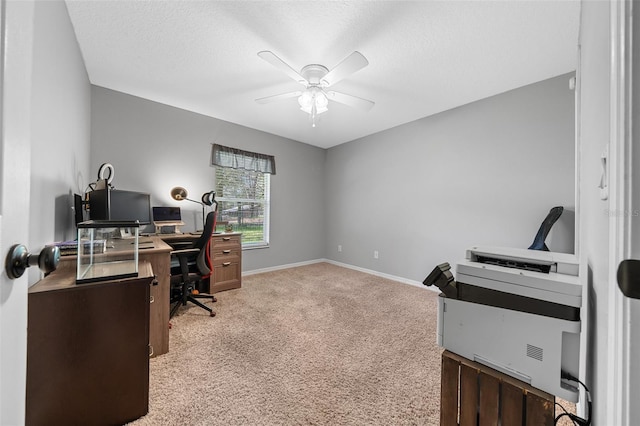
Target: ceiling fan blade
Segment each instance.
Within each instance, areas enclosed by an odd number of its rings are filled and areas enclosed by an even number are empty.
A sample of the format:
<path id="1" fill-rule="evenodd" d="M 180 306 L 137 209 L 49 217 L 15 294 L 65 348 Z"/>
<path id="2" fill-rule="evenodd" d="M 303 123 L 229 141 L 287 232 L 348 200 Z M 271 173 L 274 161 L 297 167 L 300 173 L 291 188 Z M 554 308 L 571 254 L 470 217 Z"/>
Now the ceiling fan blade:
<path id="1" fill-rule="evenodd" d="M 261 51 L 257 53 L 259 57 L 260 57 L 282 71 L 295 81 L 306 86 L 308 84 L 307 80 L 272 52 L 270 51 Z"/>
<path id="2" fill-rule="evenodd" d="M 348 106 L 363 110 L 364 111 L 369 111 L 376 104 L 372 101 L 368 100 L 351 95 L 333 91 L 326 91 L 327 97 L 331 100 L 341 103 Z"/>
<path id="3" fill-rule="evenodd" d="M 260 104 L 264 104 L 276 101 L 278 101 L 294 97 L 298 97 L 303 93 L 300 91 L 295 91 L 297 92 L 292 92 L 281 94 L 266 97 L 257 99 L 255 101 Z"/>
<path id="4" fill-rule="evenodd" d="M 330 86 L 361 69 L 368 65 L 367 59 L 358 51 L 355 51 L 336 66 L 321 79 L 326 83 L 326 87 Z"/>

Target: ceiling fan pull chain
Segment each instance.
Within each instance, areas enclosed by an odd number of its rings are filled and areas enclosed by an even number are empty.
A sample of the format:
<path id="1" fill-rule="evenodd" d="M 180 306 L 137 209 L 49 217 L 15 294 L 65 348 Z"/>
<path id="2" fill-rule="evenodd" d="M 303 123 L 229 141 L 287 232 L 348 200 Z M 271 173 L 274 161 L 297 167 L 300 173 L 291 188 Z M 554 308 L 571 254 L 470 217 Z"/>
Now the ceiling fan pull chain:
<path id="1" fill-rule="evenodd" d="M 317 109 L 316 106 L 315 95 L 312 100 L 312 107 L 311 111 L 312 111 L 311 115 L 312 119 L 312 127 L 316 127 L 316 123 L 315 122 Z"/>

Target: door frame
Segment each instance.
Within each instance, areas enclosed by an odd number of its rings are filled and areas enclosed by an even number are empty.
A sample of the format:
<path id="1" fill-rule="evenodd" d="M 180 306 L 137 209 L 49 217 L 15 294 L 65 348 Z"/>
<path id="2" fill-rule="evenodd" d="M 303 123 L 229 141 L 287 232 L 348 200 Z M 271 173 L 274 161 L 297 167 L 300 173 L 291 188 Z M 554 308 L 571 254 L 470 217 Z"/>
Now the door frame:
<path id="1" fill-rule="evenodd" d="M 620 262 L 631 256 L 632 182 L 632 91 L 632 15 L 633 2 L 615 0 L 610 3 L 610 86 L 609 196 L 609 223 L 608 291 L 607 358 L 607 424 L 630 425 L 630 400 L 629 396 L 630 376 L 630 333 L 629 320 L 630 316 L 629 301 L 620 291 L 617 284 L 617 269 Z"/>

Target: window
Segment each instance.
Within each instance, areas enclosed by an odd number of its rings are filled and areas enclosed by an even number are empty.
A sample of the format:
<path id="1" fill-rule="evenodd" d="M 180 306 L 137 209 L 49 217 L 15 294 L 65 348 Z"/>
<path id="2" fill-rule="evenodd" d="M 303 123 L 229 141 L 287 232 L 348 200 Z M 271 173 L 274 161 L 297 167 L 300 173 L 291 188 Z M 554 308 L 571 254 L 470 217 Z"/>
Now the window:
<path id="1" fill-rule="evenodd" d="M 236 169 L 221 167 L 216 167 L 215 176 L 216 181 L 215 188 L 218 205 L 218 226 L 217 231 L 223 231 L 227 223 L 233 225 L 233 231 L 242 232 L 242 242 L 244 247 L 268 245 L 268 234 L 269 192 L 270 174 L 240 169 Z"/>
<path id="2" fill-rule="evenodd" d="M 227 225 L 232 225 L 234 231 L 242 232 L 242 243 L 244 248 L 269 246 L 269 222 L 270 174 L 275 174 L 275 163 L 273 157 L 239 150 L 218 145 L 213 145 L 211 165 L 215 167 L 215 183 L 216 199 L 218 203 L 217 232 L 223 232 Z"/>

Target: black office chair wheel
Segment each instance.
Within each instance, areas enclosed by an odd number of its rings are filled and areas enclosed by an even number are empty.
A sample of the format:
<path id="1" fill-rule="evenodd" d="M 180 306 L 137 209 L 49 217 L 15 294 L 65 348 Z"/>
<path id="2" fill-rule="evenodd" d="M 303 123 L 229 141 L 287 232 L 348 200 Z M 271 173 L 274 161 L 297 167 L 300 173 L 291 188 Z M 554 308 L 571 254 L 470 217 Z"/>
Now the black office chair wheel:
<path id="1" fill-rule="evenodd" d="M 212 302 L 217 302 L 217 298 L 214 296 L 212 296 Z"/>
<path id="2" fill-rule="evenodd" d="M 210 317 L 215 317 L 216 315 L 216 313 L 214 312 L 210 312 Z"/>

